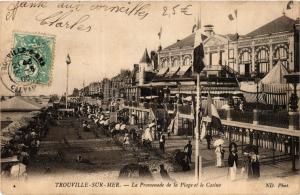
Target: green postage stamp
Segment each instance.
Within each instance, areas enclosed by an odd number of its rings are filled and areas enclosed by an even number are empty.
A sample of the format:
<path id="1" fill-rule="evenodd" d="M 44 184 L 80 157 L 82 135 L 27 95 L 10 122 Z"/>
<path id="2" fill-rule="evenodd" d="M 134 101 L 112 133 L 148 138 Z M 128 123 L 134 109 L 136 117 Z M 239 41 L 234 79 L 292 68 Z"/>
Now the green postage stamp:
<path id="1" fill-rule="evenodd" d="M 7 55 L 4 63 L 1 68 L 1 77 L 2 81 L 8 89 L 14 92 L 23 92 L 30 91 L 36 87 L 36 85 L 48 85 L 51 83 L 51 79 L 52 69 L 54 57 L 54 51 L 55 37 L 53 36 L 40 34 L 14 33 L 13 36 L 13 48 L 9 54 Z"/>

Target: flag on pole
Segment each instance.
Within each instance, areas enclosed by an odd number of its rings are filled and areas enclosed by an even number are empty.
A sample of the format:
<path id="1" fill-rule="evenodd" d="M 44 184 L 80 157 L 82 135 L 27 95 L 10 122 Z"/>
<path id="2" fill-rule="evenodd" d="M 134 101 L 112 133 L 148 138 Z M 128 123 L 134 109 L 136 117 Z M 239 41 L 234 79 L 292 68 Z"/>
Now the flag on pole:
<path id="1" fill-rule="evenodd" d="M 192 30 L 192 33 L 196 32 L 197 29 L 198 31 L 201 27 L 201 19 L 200 21 L 199 16 L 195 25 L 194 23 Z"/>
<path id="2" fill-rule="evenodd" d="M 160 28 L 160 32 L 159 30 L 158 35 L 159 39 L 161 39 L 162 31 L 162 25 Z"/>
<path id="3" fill-rule="evenodd" d="M 203 69 L 205 66 L 203 59 L 204 61 L 204 52 L 203 41 L 204 37 L 201 32 L 200 25 L 197 30 L 196 30 L 194 42 L 194 47 L 193 58 L 194 56 L 193 64 L 194 72 L 200 73 Z"/>
<path id="4" fill-rule="evenodd" d="M 195 95 L 194 97 L 192 94 L 192 112 L 194 120 L 194 124 L 196 125 L 196 118 L 199 117 L 200 117 L 200 113 L 197 114 L 196 101 Z"/>
<path id="5" fill-rule="evenodd" d="M 235 9 L 234 12 L 234 17 L 233 14 L 229 14 L 228 17 L 230 21 L 232 21 L 236 19 L 237 19 L 237 9 Z"/>
<path id="6" fill-rule="evenodd" d="M 207 120 L 206 121 L 210 123 L 212 124 L 210 126 L 222 132 L 223 132 L 223 128 L 222 126 L 220 117 L 216 108 L 212 101 L 210 94 L 208 94 L 207 101 L 206 110 L 205 108 L 204 116 Z"/>
<path id="7" fill-rule="evenodd" d="M 200 139 L 203 140 L 205 138 L 207 130 L 207 125 L 205 121 L 201 121 L 201 126 Z"/>
<path id="8" fill-rule="evenodd" d="M 67 65 L 69 65 L 71 62 L 71 60 L 69 55 L 68 53 L 66 60 Z"/>
<path id="9" fill-rule="evenodd" d="M 235 18 L 237 18 L 237 9 L 234 10 Z"/>
<path id="10" fill-rule="evenodd" d="M 194 24 L 192 29 L 192 33 L 194 33 L 196 31 L 197 27 L 197 26 L 198 25 Z"/>
<path id="11" fill-rule="evenodd" d="M 287 4 L 287 9 L 286 7 L 287 10 L 292 9 L 293 1 L 289 1 Z"/>
<path id="12" fill-rule="evenodd" d="M 233 21 L 234 19 L 233 15 L 231 14 L 229 14 L 228 17 L 230 21 Z"/>

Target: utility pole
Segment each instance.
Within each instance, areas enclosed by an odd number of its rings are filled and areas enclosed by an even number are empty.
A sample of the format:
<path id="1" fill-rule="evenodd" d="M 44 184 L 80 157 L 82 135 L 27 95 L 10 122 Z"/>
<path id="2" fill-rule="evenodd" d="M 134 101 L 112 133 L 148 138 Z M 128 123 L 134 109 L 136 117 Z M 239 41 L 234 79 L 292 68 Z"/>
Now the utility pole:
<path id="1" fill-rule="evenodd" d="M 202 164 L 200 155 L 199 144 L 199 129 L 200 123 L 199 119 L 200 107 L 200 73 L 197 73 L 197 85 L 196 83 L 197 90 L 196 88 L 197 93 L 196 100 L 196 117 L 195 134 L 196 139 L 195 142 L 196 142 L 195 145 L 196 148 L 195 153 L 195 178 L 198 183 L 199 181 L 200 176 L 202 169 Z"/>

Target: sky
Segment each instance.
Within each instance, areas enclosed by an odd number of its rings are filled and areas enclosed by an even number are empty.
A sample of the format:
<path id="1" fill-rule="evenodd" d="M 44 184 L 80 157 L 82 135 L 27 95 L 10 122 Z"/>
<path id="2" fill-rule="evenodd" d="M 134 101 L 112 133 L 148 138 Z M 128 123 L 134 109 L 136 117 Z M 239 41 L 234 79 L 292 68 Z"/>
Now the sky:
<path id="1" fill-rule="evenodd" d="M 91 5 L 122 6 L 132 8 L 140 2 L 93 2 L 81 2 L 79 7 L 80 11 L 76 11 L 76 6 L 79 2 L 72 2 L 73 8 L 57 8 L 61 2 L 48 2 L 44 8 L 30 8 L 30 3 L 22 7 L 18 7 L 14 19 L 6 20 L 6 16 L 15 7 L 17 2 L 5 2 L 0 3 L 0 62 L 2 63 L 12 44 L 12 36 L 13 32 L 39 33 L 55 35 L 54 63 L 53 64 L 51 85 L 47 86 L 39 86 L 32 92 L 25 95 L 54 94 L 62 95 L 66 89 L 66 75 L 67 67 L 65 61 L 67 54 L 69 54 L 72 62 L 69 66 L 69 94 L 75 88 L 81 88 L 83 84 L 87 85 L 91 82 L 100 81 L 105 77 L 111 78 L 119 73 L 121 69 L 132 69 L 134 64 L 139 62 L 146 47 L 149 51 L 157 49 L 160 42 L 163 48 L 191 34 L 193 26 L 199 16 L 202 25 L 210 24 L 214 25 L 214 31 L 218 34 L 227 34 L 236 32 L 236 26 L 239 34 L 245 34 L 281 16 L 284 11 L 287 16 L 296 19 L 299 15 L 299 2 L 295 2 L 291 10 L 285 10 L 287 1 L 275 2 L 241 2 L 237 1 L 199 2 L 143 2 L 144 7 L 143 11 L 149 14 L 144 17 L 132 14 L 128 16 L 124 13 L 112 13 L 101 8 L 97 10 L 91 10 Z M 90 32 L 83 32 L 76 29 L 59 28 L 52 25 L 41 24 L 36 18 L 45 18 L 59 11 L 67 12 L 73 9 L 73 12 L 61 21 L 75 22 L 83 16 L 88 15 L 88 19 L 81 23 L 86 26 L 91 26 Z M 233 13 L 236 8 L 238 11 L 238 18 L 237 23 L 228 19 L 228 14 Z M 0 92 L 3 96 L 11 93 L 0 82 Z M 162 31 L 161 40 L 158 39 L 158 32 L 162 26 Z M 186 15 L 180 10 L 186 7 L 189 15 Z M 173 7 L 175 10 L 175 15 L 173 12 Z M 162 15 L 165 11 L 166 16 Z"/>

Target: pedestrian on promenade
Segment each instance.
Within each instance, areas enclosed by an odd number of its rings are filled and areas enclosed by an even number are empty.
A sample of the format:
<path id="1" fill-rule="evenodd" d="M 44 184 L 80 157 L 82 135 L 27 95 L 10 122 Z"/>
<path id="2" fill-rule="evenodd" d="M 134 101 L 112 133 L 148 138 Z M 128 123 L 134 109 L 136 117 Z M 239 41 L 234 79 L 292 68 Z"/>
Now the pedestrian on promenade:
<path id="1" fill-rule="evenodd" d="M 239 107 L 240 111 L 244 112 L 244 104 L 242 100 L 239 105 Z"/>
<path id="2" fill-rule="evenodd" d="M 130 131 L 131 137 L 132 135 L 132 140 L 135 141 L 137 140 L 137 133 L 135 129 L 136 128 L 132 128 Z"/>
<path id="3" fill-rule="evenodd" d="M 288 154 L 288 150 L 289 140 L 287 136 L 286 137 L 284 140 L 284 148 L 285 154 Z"/>
<path id="4" fill-rule="evenodd" d="M 255 151 L 250 153 L 250 160 L 248 174 L 248 178 L 251 179 L 258 179 L 260 176 L 260 169 L 259 156 L 257 152 Z"/>
<path id="5" fill-rule="evenodd" d="M 166 138 L 165 140 L 165 135 L 162 134 L 164 133 L 160 133 L 159 138 L 159 145 L 160 149 L 164 154 L 165 150 L 165 144 Z"/>
<path id="6" fill-rule="evenodd" d="M 209 134 L 208 133 L 205 137 L 205 138 L 207 141 L 207 149 L 211 150 L 209 149 L 211 149 L 210 144 L 211 146 L 212 136 Z"/>
<path id="7" fill-rule="evenodd" d="M 126 132 L 124 138 L 123 142 L 125 149 L 129 146 L 130 143 L 129 138 L 128 132 L 127 134 Z"/>
<path id="8" fill-rule="evenodd" d="M 225 150 L 221 144 L 221 166 L 224 166 Z"/>
<path id="9" fill-rule="evenodd" d="M 187 159 L 187 163 L 192 163 L 191 159 L 192 153 L 192 148 L 191 139 L 190 141 L 189 139 L 188 144 L 187 143 L 184 147 L 184 152 L 186 153 Z"/>
<path id="10" fill-rule="evenodd" d="M 157 139 L 156 130 L 156 125 L 157 127 L 156 122 L 155 120 L 152 120 L 152 123 L 149 124 L 149 127 L 151 131 L 152 136 L 154 139 L 155 141 Z"/>
<path id="11" fill-rule="evenodd" d="M 215 150 L 216 158 L 216 167 L 222 167 L 222 158 L 221 149 L 221 145 L 220 145 L 218 146 L 217 146 Z"/>
<path id="12" fill-rule="evenodd" d="M 149 149 L 153 147 L 152 146 L 151 144 L 153 140 L 153 135 L 150 128 L 151 128 L 149 124 L 147 128 L 146 128 L 142 137 L 143 141 L 143 145 L 147 148 Z"/>
<path id="13" fill-rule="evenodd" d="M 161 164 L 160 167 L 160 174 L 163 180 L 172 181 L 174 181 L 169 175 L 167 171 L 164 166 L 164 164 Z"/>
<path id="14" fill-rule="evenodd" d="M 236 179 L 236 174 L 238 163 L 238 156 L 236 152 L 236 150 L 231 150 L 229 153 L 228 159 L 228 163 L 229 169 L 230 180 L 233 181 Z"/>

